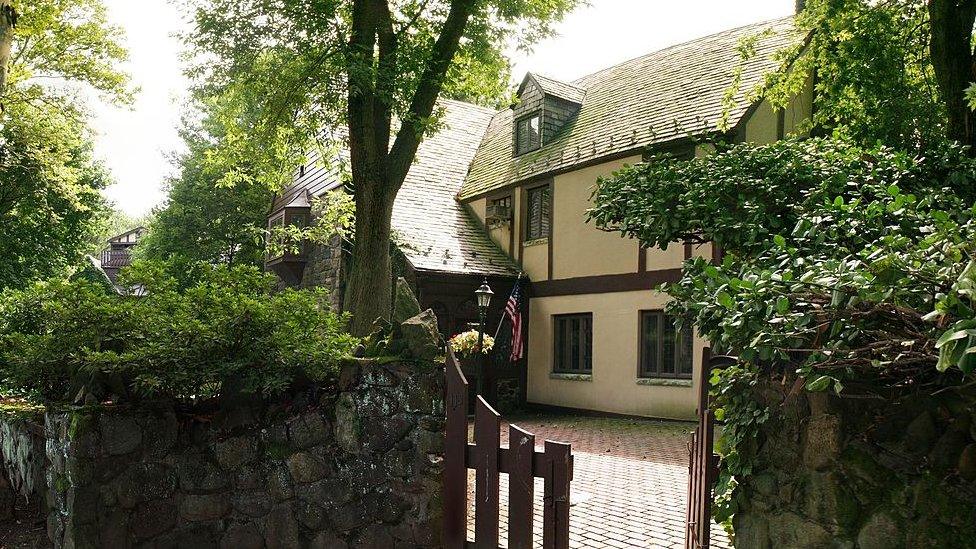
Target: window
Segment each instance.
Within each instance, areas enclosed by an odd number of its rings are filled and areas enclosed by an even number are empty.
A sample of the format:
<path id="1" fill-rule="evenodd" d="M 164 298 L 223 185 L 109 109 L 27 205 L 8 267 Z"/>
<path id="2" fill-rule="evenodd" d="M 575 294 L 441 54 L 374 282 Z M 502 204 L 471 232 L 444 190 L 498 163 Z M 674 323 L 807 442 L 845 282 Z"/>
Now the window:
<path id="1" fill-rule="evenodd" d="M 490 201 L 490 206 L 497 208 L 506 208 L 511 209 L 511 195 L 500 198 L 494 199 Z"/>
<path id="2" fill-rule="evenodd" d="M 525 219 L 526 233 L 526 240 L 533 240 L 548 237 L 550 233 L 551 206 L 549 185 L 528 189 L 527 195 L 526 220 Z"/>
<path id="3" fill-rule="evenodd" d="M 659 311 L 642 311 L 640 315 L 640 377 L 667 377 L 692 378 L 692 367 L 693 339 L 691 326 L 683 326 L 679 332 L 676 328 L 674 317 Z"/>
<path id="4" fill-rule="evenodd" d="M 284 214 L 282 213 L 271 218 L 268 223 L 268 231 L 267 236 L 266 251 L 269 259 L 284 256 L 284 239 L 282 230 L 284 226 Z"/>
<path id="5" fill-rule="evenodd" d="M 538 149 L 541 145 L 541 139 L 540 126 L 541 118 L 538 112 L 516 121 L 515 152 L 516 156 Z"/>
<path id="6" fill-rule="evenodd" d="M 559 315 L 554 316 L 554 373 L 592 373 L 592 313 Z"/>

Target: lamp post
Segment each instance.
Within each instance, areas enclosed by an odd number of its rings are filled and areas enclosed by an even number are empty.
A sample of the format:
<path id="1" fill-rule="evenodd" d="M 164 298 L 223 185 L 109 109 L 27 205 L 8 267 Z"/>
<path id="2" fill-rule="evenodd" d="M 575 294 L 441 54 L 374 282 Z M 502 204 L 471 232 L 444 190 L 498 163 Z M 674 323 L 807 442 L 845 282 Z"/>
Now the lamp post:
<path id="1" fill-rule="evenodd" d="M 481 286 L 475 291 L 479 313 L 479 331 L 478 346 L 479 360 L 477 382 L 477 394 L 481 395 L 488 401 L 484 394 L 484 380 L 486 369 L 486 356 L 483 350 L 487 314 L 493 293 L 487 282 L 486 276 Z"/>

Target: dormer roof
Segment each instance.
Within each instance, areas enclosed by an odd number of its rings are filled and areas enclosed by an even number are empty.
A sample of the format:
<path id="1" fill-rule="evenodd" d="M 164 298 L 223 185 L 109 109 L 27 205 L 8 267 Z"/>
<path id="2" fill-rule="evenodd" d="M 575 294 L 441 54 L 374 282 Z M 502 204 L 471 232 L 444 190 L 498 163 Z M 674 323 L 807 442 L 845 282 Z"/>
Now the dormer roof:
<path id="1" fill-rule="evenodd" d="M 538 74 L 529 72 L 525 76 L 517 91 L 517 95 L 521 95 L 526 85 L 532 80 L 542 90 L 545 95 L 562 99 L 577 104 L 581 104 L 585 94 L 585 90 L 569 83 L 564 82 Z"/>

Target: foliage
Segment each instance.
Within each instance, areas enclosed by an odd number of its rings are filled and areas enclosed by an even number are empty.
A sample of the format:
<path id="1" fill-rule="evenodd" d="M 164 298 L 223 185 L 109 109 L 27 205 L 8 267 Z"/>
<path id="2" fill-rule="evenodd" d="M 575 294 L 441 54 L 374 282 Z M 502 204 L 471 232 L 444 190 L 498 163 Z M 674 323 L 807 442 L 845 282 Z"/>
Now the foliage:
<path id="1" fill-rule="evenodd" d="M 263 262 L 263 239 L 267 217 L 274 195 L 268 188 L 257 185 L 226 186 L 217 184 L 227 175 L 219 166 L 210 164 L 207 159 L 226 137 L 223 126 L 203 107 L 204 111 L 199 121 L 186 121 L 181 133 L 187 150 L 175 158 L 180 173 L 167 181 L 168 193 L 166 204 L 154 212 L 154 217 L 149 225 L 149 231 L 138 247 L 136 256 L 148 259 L 163 260 L 180 269 L 200 261 L 216 264 L 261 266 Z M 242 171 L 252 169 L 251 164 L 242 163 L 236 169 Z"/>
<path id="2" fill-rule="evenodd" d="M 328 244 L 336 237 L 346 244 L 350 243 L 354 232 L 355 222 L 355 208 L 352 196 L 345 189 L 339 188 L 328 192 L 319 197 L 314 197 L 311 202 L 312 222 L 306 226 L 300 226 L 293 224 L 275 226 L 268 229 L 266 250 L 269 256 L 276 257 L 285 252 L 298 253 L 306 243 Z M 390 236 L 395 239 L 395 234 Z"/>
<path id="3" fill-rule="evenodd" d="M 92 157 L 91 138 L 87 129 L 74 118 L 46 105 L 16 103 L 10 105 L 1 116 L 5 119 L 0 126 L 0 287 L 24 287 L 29 281 L 62 273 L 85 253 L 93 252 L 93 243 L 105 206 L 99 191 L 109 183 L 108 177 L 103 169 Z"/>
<path id="4" fill-rule="evenodd" d="M 343 331 L 347 319 L 330 311 L 327 294 L 323 289 L 274 291 L 274 278 L 251 267 L 220 267 L 198 263 L 191 282 L 184 284 L 167 274 L 169 267 L 159 262 L 140 262 L 122 274 L 122 286 L 144 288 L 146 296 L 118 295 L 87 281 L 48 280 L 22 290 L 5 292 L 0 300 L 0 384 L 21 393 L 56 402 L 104 400 L 130 401 L 146 398 L 204 398 L 238 392 L 268 394 L 281 392 L 296 382 L 329 382 L 336 373 L 338 360 L 349 352 L 357 341 Z"/>
<path id="5" fill-rule="evenodd" d="M 92 242 L 108 209 L 98 192 L 110 182 L 103 168 L 92 156 L 91 135 L 78 93 L 83 90 L 94 90 L 107 100 L 122 104 L 132 99 L 127 76 L 116 68 L 127 57 L 120 43 L 120 31 L 106 23 L 105 9 L 99 0 L 39 0 L 14 4 L 20 15 L 14 32 L 7 84 L 0 98 L 0 287 L 23 287 L 28 281 L 61 273 L 80 258 L 81 253 L 92 251 Z"/>
<path id="6" fill-rule="evenodd" d="M 298 164 L 313 145 L 347 148 L 349 152 L 352 191 L 358 217 L 370 222 L 357 224 L 345 298 L 345 308 L 354 312 L 352 332 L 366 335 L 375 319 L 389 313 L 391 269 L 389 247 L 392 206 L 424 135 L 438 129 L 438 99 L 446 96 L 495 103 L 508 80 L 508 63 L 503 53 L 513 40 L 525 45 L 551 33 L 553 24 L 580 0 L 326 0 L 312 4 L 296 0 L 187 0 L 195 15 L 195 31 L 185 36 L 198 62 L 193 72 L 203 97 L 214 98 L 220 122 L 228 129 L 226 141 L 212 153 L 210 161 L 225 166 L 224 185 L 254 182 L 276 189 L 288 182 L 288 168 Z M 242 161 L 253 162 L 257 169 L 247 175 L 236 168 Z"/>
<path id="7" fill-rule="evenodd" d="M 785 107 L 814 75 L 817 106 L 812 119 L 805 129 L 816 126 L 866 145 L 881 142 L 897 148 L 935 142 L 946 136 L 946 107 L 940 96 L 929 50 L 930 24 L 925 2 L 910 0 L 871 2 L 860 0 L 809 0 L 796 20 L 798 28 L 810 33 L 808 41 L 779 53 L 782 70 L 770 74 L 755 95 L 767 96 L 776 106 Z"/>
<path id="8" fill-rule="evenodd" d="M 453 351 L 461 357 L 472 357 L 478 354 L 479 347 L 478 343 L 479 335 L 479 330 L 469 330 L 457 334 L 451 338 L 449 342 Z M 481 351 L 484 354 L 489 353 L 494 345 L 494 338 L 486 333 L 483 337 L 483 347 Z"/>
<path id="9" fill-rule="evenodd" d="M 721 517 L 734 511 L 731 492 L 752 465 L 738 457 L 771 412 L 750 401 L 751 388 L 760 374 L 780 373 L 795 391 L 834 391 L 848 397 L 878 398 L 966 383 L 976 366 L 976 211 L 974 207 L 976 164 L 961 146 L 943 145 L 914 155 L 879 146 L 865 148 L 844 140 L 787 140 L 767 145 L 742 144 L 706 157 L 683 162 L 664 157 L 626 168 L 599 182 L 590 216 L 600 227 L 634 237 L 650 248 L 683 241 L 719 243 L 725 256 L 720 265 L 698 258 L 685 262 L 681 281 L 663 287 L 673 299 L 667 310 L 690 323 L 717 348 L 740 357 L 737 365 L 713 373 L 711 381 L 719 419 L 724 419 L 723 462 L 717 501 Z"/>

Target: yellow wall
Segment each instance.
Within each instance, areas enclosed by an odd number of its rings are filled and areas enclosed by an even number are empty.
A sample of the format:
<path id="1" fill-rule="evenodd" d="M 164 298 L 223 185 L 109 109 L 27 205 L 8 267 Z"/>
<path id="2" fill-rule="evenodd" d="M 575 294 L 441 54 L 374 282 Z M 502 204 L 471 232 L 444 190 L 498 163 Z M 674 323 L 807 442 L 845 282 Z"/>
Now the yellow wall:
<path id="1" fill-rule="evenodd" d="M 537 281 L 543 281 L 548 279 L 548 245 L 546 239 L 540 239 L 531 242 L 523 248 L 522 268 L 530 280 Z"/>
<path id="2" fill-rule="evenodd" d="M 553 183 L 553 279 L 561 279 L 588 276 L 636 272 L 638 248 L 636 241 L 622 238 L 616 233 L 601 231 L 592 223 L 586 223 L 585 213 L 592 205 L 590 198 L 598 177 L 608 175 L 627 164 L 634 164 L 641 161 L 641 156 L 633 156 L 624 159 L 605 163 L 556 176 Z"/>
<path id="3" fill-rule="evenodd" d="M 537 298 L 531 299 L 528 345 L 527 400 L 535 403 L 632 415 L 679 419 L 693 419 L 695 411 L 695 393 L 693 385 L 684 380 L 687 386 L 651 386 L 638 383 L 639 329 L 639 310 L 663 309 L 668 297 L 652 290 L 614 293 Z M 564 379 L 552 373 L 552 314 L 593 313 L 593 365 L 590 380 Z M 694 365 L 699 363 L 704 342 L 697 337 L 694 346 Z"/>
<path id="4" fill-rule="evenodd" d="M 764 100 L 746 122 L 745 135 L 745 141 L 759 143 L 770 143 L 777 140 L 778 117 L 768 101 Z"/>

